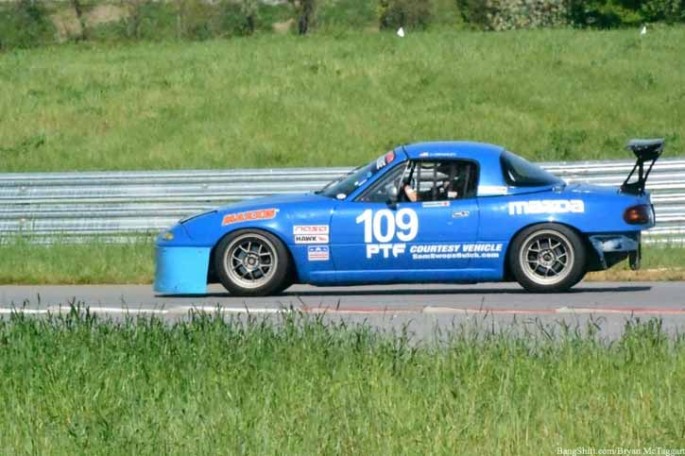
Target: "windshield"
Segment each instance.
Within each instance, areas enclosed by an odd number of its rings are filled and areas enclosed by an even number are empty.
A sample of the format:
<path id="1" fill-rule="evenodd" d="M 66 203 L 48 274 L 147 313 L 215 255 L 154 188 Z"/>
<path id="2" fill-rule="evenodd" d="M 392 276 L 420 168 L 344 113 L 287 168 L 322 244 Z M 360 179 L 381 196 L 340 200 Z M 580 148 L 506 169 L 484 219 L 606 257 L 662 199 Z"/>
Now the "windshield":
<path id="1" fill-rule="evenodd" d="M 366 182 L 380 170 L 395 160 L 395 153 L 392 150 L 366 165 L 358 167 L 328 184 L 322 189 L 315 193 L 333 198 L 344 199 L 350 194 Z"/>
<path id="2" fill-rule="evenodd" d="M 564 184 L 563 180 L 534 164 L 510 152 L 504 151 L 501 157 L 502 172 L 508 185 L 519 187 L 557 185 Z"/>

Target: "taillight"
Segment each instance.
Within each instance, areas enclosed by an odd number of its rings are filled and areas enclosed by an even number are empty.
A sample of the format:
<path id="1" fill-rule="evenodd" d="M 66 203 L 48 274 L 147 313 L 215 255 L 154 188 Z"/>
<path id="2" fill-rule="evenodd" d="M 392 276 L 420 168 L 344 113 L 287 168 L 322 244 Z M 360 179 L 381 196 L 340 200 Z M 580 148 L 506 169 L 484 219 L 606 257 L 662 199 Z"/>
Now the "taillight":
<path id="1" fill-rule="evenodd" d="M 625 211 L 623 217 L 625 222 L 629 224 L 645 224 L 651 222 L 651 209 L 650 205 L 643 204 L 630 207 Z"/>

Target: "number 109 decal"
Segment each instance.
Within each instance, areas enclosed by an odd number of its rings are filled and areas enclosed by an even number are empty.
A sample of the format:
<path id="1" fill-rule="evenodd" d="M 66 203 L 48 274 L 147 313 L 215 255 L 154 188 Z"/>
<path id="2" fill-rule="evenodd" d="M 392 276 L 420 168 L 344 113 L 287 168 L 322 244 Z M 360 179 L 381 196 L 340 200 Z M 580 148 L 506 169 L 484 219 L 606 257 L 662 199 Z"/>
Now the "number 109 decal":
<path id="1" fill-rule="evenodd" d="M 366 245 L 366 256 L 368 260 L 375 255 L 383 254 L 383 258 L 389 258 L 391 254 L 395 258 L 406 251 L 406 242 L 410 242 L 417 236 L 419 228 L 418 216 L 413 209 L 404 208 L 394 212 L 389 209 L 382 209 L 374 212 L 370 209 L 366 210 L 355 219 L 357 224 L 364 223 L 364 241 Z M 391 243 L 396 238 L 403 243 Z"/>

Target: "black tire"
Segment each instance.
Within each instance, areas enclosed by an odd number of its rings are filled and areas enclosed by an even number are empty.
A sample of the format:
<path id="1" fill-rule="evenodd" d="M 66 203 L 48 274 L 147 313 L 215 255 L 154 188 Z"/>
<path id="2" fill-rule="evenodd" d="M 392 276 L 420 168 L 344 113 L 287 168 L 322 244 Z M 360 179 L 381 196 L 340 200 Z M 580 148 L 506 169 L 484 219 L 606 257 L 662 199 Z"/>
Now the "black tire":
<path id="1" fill-rule="evenodd" d="M 278 293 L 289 286 L 291 263 L 290 256 L 285 246 L 276 236 L 264 231 L 247 229 L 237 231 L 224 237 L 217 246 L 213 260 L 216 273 L 223 286 L 232 294 L 238 296 L 265 296 Z"/>
<path id="2" fill-rule="evenodd" d="M 566 226 L 550 223 L 546 223 L 529 227 L 520 232 L 513 240 L 509 253 L 509 266 L 514 277 L 521 286 L 530 292 L 561 292 L 566 291 L 579 282 L 584 277 L 586 270 L 586 251 L 583 243 L 578 234 Z"/>

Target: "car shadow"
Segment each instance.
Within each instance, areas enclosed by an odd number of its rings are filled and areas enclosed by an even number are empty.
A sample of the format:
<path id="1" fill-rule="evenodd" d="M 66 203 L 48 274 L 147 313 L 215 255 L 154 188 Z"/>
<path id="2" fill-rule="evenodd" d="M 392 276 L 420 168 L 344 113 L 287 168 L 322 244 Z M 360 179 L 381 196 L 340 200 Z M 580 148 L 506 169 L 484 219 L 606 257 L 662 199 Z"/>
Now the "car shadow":
<path id="1" fill-rule="evenodd" d="M 325 287 L 294 291 L 288 290 L 272 297 L 293 297 L 360 296 L 387 296 L 391 295 L 402 296 L 411 296 L 450 295 L 501 295 L 506 294 L 523 295 L 527 294 L 534 296 L 600 293 L 624 293 L 650 291 L 653 287 L 644 285 L 624 285 L 626 286 L 598 287 L 590 286 L 575 288 L 563 293 L 531 293 L 521 288 L 479 288 L 475 289 L 461 288 L 433 288 L 429 289 L 413 287 L 386 289 L 371 288 L 365 289 L 347 289 L 343 287 Z M 231 295 L 227 292 L 214 292 L 206 294 L 172 295 L 155 295 L 159 298 L 168 297 L 183 299 L 212 298 L 238 298 Z M 241 299 L 256 299 L 247 297 L 241 297 Z"/>
<path id="2" fill-rule="evenodd" d="M 302 296 L 362 296 L 369 295 L 373 296 L 396 295 L 445 295 L 449 294 L 460 295 L 491 295 L 514 294 L 520 295 L 527 294 L 536 296 L 555 295 L 596 293 L 636 292 L 647 291 L 651 290 L 652 286 L 632 286 L 605 287 L 585 287 L 571 290 L 561 293 L 530 293 L 523 289 L 509 288 L 490 288 L 468 289 L 443 288 L 439 289 L 404 288 L 400 289 L 386 289 L 351 290 L 339 289 L 332 290 L 328 289 L 315 289 L 303 291 L 285 291 L 277 296 L 289 296 L 293 297 Z"/>

